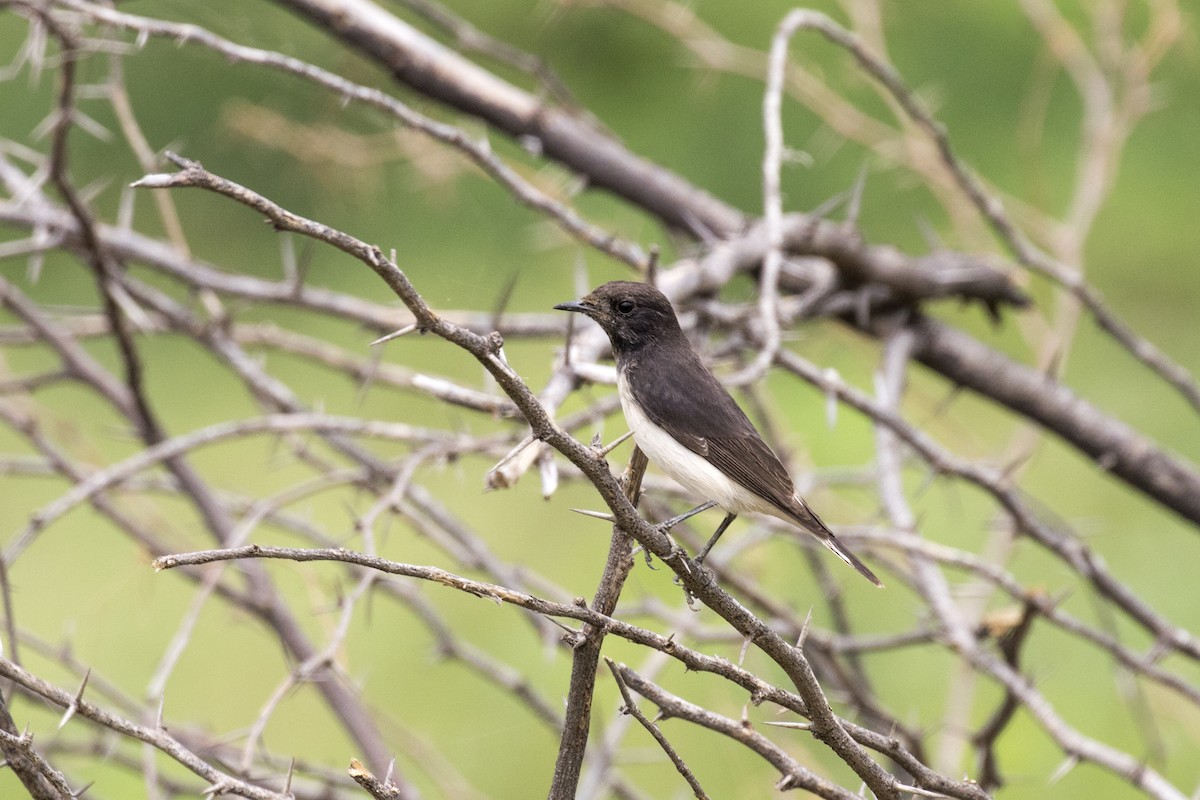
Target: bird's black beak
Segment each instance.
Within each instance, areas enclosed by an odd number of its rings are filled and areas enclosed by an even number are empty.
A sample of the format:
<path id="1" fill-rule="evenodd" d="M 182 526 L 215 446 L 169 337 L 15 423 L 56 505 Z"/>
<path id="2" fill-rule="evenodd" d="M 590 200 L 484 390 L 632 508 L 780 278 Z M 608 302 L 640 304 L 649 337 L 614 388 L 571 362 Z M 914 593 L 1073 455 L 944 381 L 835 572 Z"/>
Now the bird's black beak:
<path id="1" fill-rule="evenodd" d="M 589 316 L 594 310 L 592 306 L 582 301 L 569 301 L 571 302 L 560 303 L 553 307 L 557 310 L 562 310 L 582 313 Z"/>

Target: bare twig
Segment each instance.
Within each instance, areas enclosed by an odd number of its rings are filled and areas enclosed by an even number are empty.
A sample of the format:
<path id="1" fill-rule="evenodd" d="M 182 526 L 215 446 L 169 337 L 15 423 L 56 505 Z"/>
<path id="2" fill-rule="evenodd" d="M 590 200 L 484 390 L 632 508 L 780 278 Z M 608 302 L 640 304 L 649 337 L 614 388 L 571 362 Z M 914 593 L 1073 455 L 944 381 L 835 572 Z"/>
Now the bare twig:
<path id="1" fill-rule="evenodd" d="M 708 800 L 708 796 L 693 773 L 656 724 L 642 713 L 631 696 L 620 669 L 614 661 L 606 657 L 605 661 L 612 674 L 624 701 L 623 712 L 632 715 L 651 735 L 663 750 L 677 770 L 688 784 L 697 800 Z"/>
<path id="2" fill-rule="evenodd" d="M 85 700 L 77 702 L 72 695 L 32 675 L 6 659 L 0 658 L 0 674 L 33 693 L 63 708 L 75 703 L 77 715 L 118 733 L 146 743 L 170 757 L 192 772 L 208 781 L 213 789 L 220 792 L 233 792 L 254 800 L 286 800 L 287 795 L 243 781 L 217 769 L 191 751 L 165 730 L 149 728 L 122 718 L 96 706 Z"/>

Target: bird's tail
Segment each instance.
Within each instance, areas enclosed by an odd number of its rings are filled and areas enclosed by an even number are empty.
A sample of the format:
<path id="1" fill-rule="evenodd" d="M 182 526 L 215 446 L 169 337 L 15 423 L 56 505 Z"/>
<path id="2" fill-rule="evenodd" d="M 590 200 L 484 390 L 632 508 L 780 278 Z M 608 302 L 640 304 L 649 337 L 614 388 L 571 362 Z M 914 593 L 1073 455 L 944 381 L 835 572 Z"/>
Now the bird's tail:
<path id="1" fill-rule="evenodd" d="M 834 553 L 879 588 L 884 588 L 884 585 L 872 570 L 868 567 L 838 540 L 833 534 L 829 533 L 821 538 L 824 544 Z"/>
<path id="2" fill-rule="evenodd" d="M 791 507 L 787 509 L 788 513 L 807 530 L 819 539 L 836 555 L 879 588 L 884 588 L 884 584 L 866 565 L 841 543 L 827 526 L 798 495 L 793 495 Z"/>

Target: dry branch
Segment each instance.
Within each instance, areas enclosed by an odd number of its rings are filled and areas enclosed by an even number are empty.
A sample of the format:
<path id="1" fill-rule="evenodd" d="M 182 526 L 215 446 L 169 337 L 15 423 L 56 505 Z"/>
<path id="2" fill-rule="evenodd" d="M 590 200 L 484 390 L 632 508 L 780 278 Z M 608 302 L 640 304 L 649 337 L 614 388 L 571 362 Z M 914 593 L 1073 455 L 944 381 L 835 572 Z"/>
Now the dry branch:
<path id="1" fill-rule="evenodd" d="M 846 0 L 850 27 L 803 8 L 783 18 L 766 53 L 739 46 L 674 0 L 601 0 L 665 30 L 706 65 L 765 80 L 762 220 L 627 148 L 580 104 L 537 54 L 519 51 L 428 0 L 400 3 L 462 49 L 514 67 L 516 79 L 499 76 L 370 0 L 275 0 L 328 36 L 334 65 L 367 58 L 439 110 L 436 118 L 391 95 L 392 86 L 256 46 L 254 30 L 231 36 L 86 0 L 0 0 L 29 31 L 0 85 L 49 72 L 55 80 L 40 138 L 0 143 L 1 262 L 29 261 L 28 274 L 0 277 L 1 422 L 14 444 L 0 456 L 5 483 L 51 485 L 50 499 L 30 493 L 0 563 L 5 645 L 0 674 L 13 682 L 0 718 L 0 749 L 32 796 L 63 798 L 99 758 L 144 780 L 149 795 L 208 792 L 256 798 L 310 798 L 475 796 L 461 756 L 360 686 L 356 628 L 381 602 L 411 619 L 440 662 L 452 662 L 559 744 L 539 770 L 553 797 L 644 796 L 624 764 L 635 725 L 595 713 L 598 661 L 615 646 L 649 654 L 645 669 L 609 663 L 625 705 L 698 798 L 713 772 L 686 757 L 695 727 L 746 750 L 762 769 L 752 777 L 831 798 L 932 796 L 987 800 L 1015 770 L 1002 747 L 1023 715 L 1067 765 L 1094 764 L 1120 790 L 1179 800 L 1178 771 L 1067 717 L 1058 688 L 1041 682 L 1043 635 L 1067 640 L 1096 667 L 1115 666 L 1135 694 L 1145 685 L 1194 712 L 1200 692 L 1189 670 L 1200 657 L 1197 635 L 1148 600 L 1124 563 L 1105 564 L 1097 544 L 1024 495 L 1020 462 L 1048 433 L 1181 520 L 1200 524 L 1200 470 L 1064 384 L 1061 371 L 1080 317 L 1097 321 L 1114 349 L 1132 354 L 1160 382 L 1200 408 L 1195 378 L 1119 317 L 1086 280 L 1085 249 L 1134 126 L 1147 112 L 1151 75 L 1180 34 L 1174 2 L 1151 3 L 1143 31 L 1099 3 L 1089 32 L 1066 20 L 1050 0 L 1028 0 L 1021 9 L 1081 100 L 1080 150 L 1067 208 L 1059 216 L 996 190 L 951 144 L 951 135 L 888 59 L 881 8 L 871 0 Z M 857 596 L 811 551 L 788 567 L 805 564 L 826 605 L 807 615 L 774 590 L 760 555 L 795 533 L 770 521 L 721 546 L 701 568 L 680 545 L 703 541 L 688 521 L 669 533 L 642 518 L 667 519 L 690 497 L 650 473 L 636 447 L 623 480 L 610 471 L 624 437 L 611 385 L 605 337 L 553 314 L 507 311 L 511 282 L 491 308 L 436 308 L 386 251 L 347 231 L 295 213 L 256 188 L 169 153 L 177 171 L 161 173 L 138 118 L 150 101 L 124 75 L 155 39 L 206 51 L 281 88 L 370 109 L 367 125 L 408 127 L 579 243 L 662 287 L 705 352 L 724 362 L 774 446 L 787 443 L 763 379 L 770 369 L 802 380 L 826 395 L 831 423 L 841 405 L 863 415 L 876 432 L 869 462 L 819 476 L 816 483 L 878 490 L 879 518 L 837 532 L 894 575 L 892 604 L 912 610 L 905 624 L 876 631 L 862 626 Z M 193 590 L 143 692 L 97 672 L 67 644 L 53 647 L 22 626 L 24 566 L 72 518 L 88 515 Z M 845 221 L 787 211 L 781 180 L 786 152 L 781 110 L 791 97 L 807 104 L 834 129 L 911 172 L 945 207 L 962 237 L 1010 256 L 939 248 L 920 256 L 865 238 L 858 227 L 863 182 L 847 192 Z M 555 561 L 512 560 L 430 480 L 450 467 L 473 487 L 509 488 L 536 467 L 548 499 L 563 487 L 594 492 L 607 510 L 587 512 L 613 523 L 608 560 L 591 603 L 572 598 Z M 282 664 L 236 734 L 162 718 L 204 618 L 218 610 L 248 617 Z M 1022 424 L 1002 468 L 936 439 L 904 403 L 916 364 L 1009 410 Z M 284 236 L 279 278 L 194 257 L 188 216 L 172 200 L 180 188 L 198 188 L 245 205 Z M 160 386 L 161 352 L 180 343 L 199 352 L 255 410 L 188 430 L 171 430 L 181 396 Z M 531 173 L 552 162 L 690 242 L 679 261 L 658 265 L 658 248 L 593 221 Z M 112 220 L 80 180 L 79 137 L 108 134 L 95 119 L 115 119 L 120 139 L 104 152 L 129 152 L 146 173 L 134 186 L 154 192 L 157 221 L 138 219 L 128 190 Z M 789 332 L 808 320 L 831 319 L 880 343 L 874 395 L 797 355 Z M 916 474 L 977 489 L 996 525 L 980 550 L 936 541 L 917 508 Z M 280 361 L 355 388 L 450 413 L 421 426 L 314 409 Z M 356 750 L 324 765 L 276 751 L 272 732 L 297 693 L 321 697 L 325 723 Z M 870 117 L 798 64 L 802 30 L 819 31 L 878 92 L 893 120 Z M 332 246 L 369 268 L 401 303 L 312 285 L 293 240 L 301 236 Z M 294 477 L 269 492 L 227 484 L 207 458 L 267 439 Z M 952 675 L 944 706 L 919 719 L 882 678 L 905 652 Z M 511 607 L 479 616 L 518 620 L 525 639 L 502 658 L 480 643 L 434 585 Z M 957 299 L 1024 335 L 1034 354 L 1028 365 L 969 335 L 945 299 Z M 38 277 L 65 262 L 81 265 L 78 307 L 48 304 Z M 690 700 L 699 684 L 680 684 L 665 665 L 701 674 L 721 699 L 748 703 L 740 720 Z M 1012 557 L 1016 536 L 1057 569 L 1064 591 L 1042 589 Z M 420 333 L 440 359 L 434 373 L 384 362 L 372 338 L 400 361 Z M 573 668 L 559 685 L 534 676 L 534 648 L 568 653 Z M 432 553 L 428 566 L 383 556 L 397 526 Z M 329 563 L 291 569 L 322 612 L 296 601 L 272 561 Z M 46 707 L 61 715 L 62 736 L 30 738 L 15 720 L 41 727 Z M 799 756 L 808 741 L 845 766 L 829 777 Z M 631 597 L 638 550 L 650 565 L 643 582 L 682 586 Z M 633 691 L 687 725 L 660 726 L 640 712 Z M 1055 303 L 1031 309 L 1029 276 L 1048 278 Z M 803 720 L 769 728 L 754 717 L 763 703 Z M 321 334 L 337 324 L 359 327 L 360 351 Z M 744 274 L 758 290 L 736 306 L 722 290 Z M 1099 622 L 1062 601 L 1068 587 L 1094 604 Z M 55 412 L 62 392 L 83 398 L 67 426 Z M 549 371 L 536 388 L 522 375 L 535 351 Z M 117 445 L 89 431 L 94 417 L 126 437 Z M 500 156 L 487 135 L 507 137 L 525 152 Z M 69 691 L 37 676 L 43 667 L 77 682 Z M 1149 741 L 1157 720 L 1143 709 L 1139 720 Z M 511 361 L 504 340 L 522 339 L 520 359 Z M 976 685 L 992 687 L 996 701 L 980 704 Z M 209 539 L 195 545 L 180 529 L 195 528 Z"/>

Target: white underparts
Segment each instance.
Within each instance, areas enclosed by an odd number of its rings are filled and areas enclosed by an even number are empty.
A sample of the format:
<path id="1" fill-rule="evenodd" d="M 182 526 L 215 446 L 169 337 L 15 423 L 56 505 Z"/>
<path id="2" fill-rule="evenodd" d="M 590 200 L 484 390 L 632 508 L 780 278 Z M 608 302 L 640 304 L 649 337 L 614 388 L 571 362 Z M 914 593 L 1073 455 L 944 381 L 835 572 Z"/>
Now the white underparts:
<path id="1" fill-rule="evenodd" d="M 768 514 L 796 524 L 796 521 L 776 507 L 731 479 L 701 456 L 682 445 L 668 432 L 650 420 L 633 398 L 622 370 L 618 376 L 619 397 L 624 414 L 635 441 L 651 462 L 682 486 L 704 500 L 711 500 L 727 512 L 739 514 L 750 511 Z"/>

